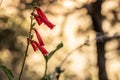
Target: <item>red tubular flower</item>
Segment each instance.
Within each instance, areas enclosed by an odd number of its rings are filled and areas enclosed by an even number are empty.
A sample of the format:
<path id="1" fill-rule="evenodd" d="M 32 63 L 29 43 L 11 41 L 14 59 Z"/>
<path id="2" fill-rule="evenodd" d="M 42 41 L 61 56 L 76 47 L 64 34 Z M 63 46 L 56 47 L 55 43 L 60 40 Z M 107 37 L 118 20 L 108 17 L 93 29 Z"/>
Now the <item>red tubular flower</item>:
<path id="1" fill-rule="evenodd" d="M 35 41 L 35 43 L 44 56 L 47 56 L 48 52 L 45 48 Z"/>
<path id="2" fill-rule="evenodd" d="M 29 39 L 28 39 L 33 48 L 33 49 L 35 52 L 38 48 L 36 44 L 33 40 Z"/>
<path id="3" fill-rule="evenodd" d="M 46 56 L 48 55 L 48 52 L 45 48 L 35 41 L 30 39 L 28 39 L 34 50 L 34 51 L 38 50 L 39 47 L 39 49 L 42 53 L 45 57 Z"/>
<path id="4" fill-rule="evenodd" d="M 41 19 L 41 23 L 42 22 L 47 25 L 50 29 L 53 29 L 55 25 L 50 22 L 47 18 L 46 16 L 41 9 L 36 7 L 35 9 L 36 9 L 38 16 L 37 15 L 33 15 L 36 16 L 36 17 Z M 40 25 L 40 20 L 37 20 L 36 18 L 38 25 Z"/>
<path id="5" fill-rule="evenodd" d="M 55 25 L 51 23 L 51 22 L 44 18 L 40 16 L 38 16 L 43 22 L 45 24 L 51 29 L 52 29 L 56 26 Z"/>
<path id="6" fill-rule="evenodd" d="M 39 26 L 40 25 L 41 25 L 43 21 L 36 15 L 33 15 L 36 20 Z"/>
<path id="7" fill-rule="evenodd" d="M 43 18 L 47 19 L 46 15 L 44 13 L 40 8 L 36 7 L 36 10 L 38 15 L 43 17 Z"/>
<path id="8" fill-rule="evenodd" d="M 40 35 L 36 29 L 34 27 L 34 30 L 35 32 L 40 45 L 43 46 L 44 44 L 44 43 Z"/>

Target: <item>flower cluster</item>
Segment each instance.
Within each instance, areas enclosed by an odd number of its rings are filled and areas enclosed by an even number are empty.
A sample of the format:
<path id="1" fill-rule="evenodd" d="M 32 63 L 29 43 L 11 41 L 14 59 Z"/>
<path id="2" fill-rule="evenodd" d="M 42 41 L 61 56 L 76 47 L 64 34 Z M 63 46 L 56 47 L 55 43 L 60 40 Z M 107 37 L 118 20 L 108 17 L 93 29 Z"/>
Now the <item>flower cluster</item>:
<path id="1" fill-rule="evenodd" d="M 49 27 L 51 29 L 52 29 L 56 26 L 50 22 L 44 13 L 40 8 L 36 7 L 35 6 L 35 10 L 37 14 L 36 15 L 33 11 L 31 14 L 37 22 L 39 26 L 43 23 Z M 34 31 L 38 40 L 38 42 L 34 40 L 30 39 L 29 40 L 29 41 L 32 46 L 35 52 L 36 51 L 39 49 L 45 57 L 46 56 L 47 56 L 49 52 L 44 48 L 44 44 L 45 45 L 38 31 L 36 30 L 38 29 L 33 28 Z"/>

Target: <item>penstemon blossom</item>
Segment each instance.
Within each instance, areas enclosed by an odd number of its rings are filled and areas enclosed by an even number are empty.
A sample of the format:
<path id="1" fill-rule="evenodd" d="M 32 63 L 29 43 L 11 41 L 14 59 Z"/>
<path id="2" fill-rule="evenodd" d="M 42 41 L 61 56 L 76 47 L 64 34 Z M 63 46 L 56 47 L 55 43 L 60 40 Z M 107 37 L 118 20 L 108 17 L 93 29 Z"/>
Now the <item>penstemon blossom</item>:
<path id="1" fill-rule="evenodd" d="M 37 42 L 35 40 L 34 42 L 39 49 L 45 57 L 46 56 L 48 55 L 48 51 L 42 46 Z"/>
<path id="2" fill-rule="evenodd" d="M 61 43 L 58 45 L 57 45 L 56 49 L 50 52 L 47 51 L 44 47 L 45 45 L 42 39 L 42 38 L 37 30 L 37 29 L 32 27 L 32 31 L 33 29 L 36 34 L 36 36 L 38 40 L 38 42 L 34 40 L 33 41 L 30 37 L 29 41 L 34 50 L 35 51 L 39 49 L 43 55 L 45 59 L 46 65 L 45 66 L 45 70 L 43 78 L 40 80 L 50 80 L 50 76 L 47 75 L 47 65 L 48 61 L 52 56 L 55 52 L 63 46 L 63 44 Z M 32 13 L 31 14 L 33 18 L 34 16 L 34 18 L 38 24 L 39 26 L 43 23 L 49 27 L 51 29 L 52 29 L 56 26 L 55 25 L 51 23 L 41 9 L 37 7 L 35 7 L 35 10 L 34 9 Z M 36 11 L 37 14 L 34 13 L 34 11 Z"/>
<path id="3" fill-rule="evenodd" d="M 42 53 L 45 57 L 46 56 L 48 55 L 48 51 L 41 45 L 36 41 L 29 39 L 29 41 L 31 45 L 32 46 L 34 51 L 37 51 L 39 49 Z"/>
<path id="4" fill-rule="evenodd" d="M 43 17 L 43 18 L 47 19 L 46 15 L 45 15 L 41 9 L 37 7 L 35 7 L 35 11 L 36 10 L 38 15 Z"/>
<path id="5" fill-rule="evenodd" d="M 37 51 L 38 48 L 36 44 L 33 40 L 29 39 L 28 39 L 33 48 L 34 51 Z"/>
<path id="6" fill-rule="evenodd" d="M 31 30 L 32 32 L 32 29 L 35 33 L 38 40 L 38 41 L 32 39 L 31 34 L 30 35 L 29 40 L 28 38 L 29 42 L 33 48 L 34 51 L 37 51 L 39 49 L 43 55 L 45 60 L 45 64 L 46 62 L 45 66 L 45 70 L 44 75 L 41 80 L 51 80 L 50 77 L 50 75 L 47 75 L 47 65 L 48 61 L 56 51 L 60 49 L 62 46 L 63 48 L 63 44 L 61 43 L 57 45 L 56 49 L 55 49 L 50 52 L 46 51 L 48 50 L 44 48 L 46 47 L 44 47 L 45 45 L 41 36 L 38 31 L 34 26 L 35 23 L 32 23 Z M 35 7 L 32 13 L 31 12 L 32 18 L 31 20 L 35 19 L 39 26 L 43 23 L 49 27 L 51 29 L 52 29 L 56 26 L 50 22 L 44 13 L 40 8 L 36 7 Z M 37 14 L 33 13 L 36 11 Z"/>
<path id="7" fill-rule="evenodd" d="M 49 52 L 42 46 L 46 46 L 45 45 L 42 39 L 42 38 L 36 28 L 32 28 L 32 31 L 33 29 L 36 34 L 36 36 L 38 40 L 38 42 L 34 40 L 30 39 L 29 40 L 30 43 L 34 50 L 35 51 L 38 49 L 41 51 L 44 56 L 47 56 Z M 53 29 L 55 25 L 50 22 L 47 18 L 46 16 L 40 8 L 36 7 L 35 8 L 35 9 L 37 13 L 36 15 L 33 11 L 32 14 L 30 15 L 32 15 L 38 24 L 39 26 L 43 23 L 47 25 L 50 29 Z"/>
<path id="8" fill-rule="evenodd" d="M 36 31 L 38 30 L 34 28 L 33 30 L 35 31 L 36 35 L 40 45 L 43 46 L 44 46 L 44 43 L 38 31 Z"/>
<path id="9" fill-rule="evenodd" d="M 36 20 L 39 26 L 40 25 L 43 23 L 49 27 L 51 29 L 52 29 L 56 26 L 48 20 L 46 16 L 40 8 L 36 7 L 35 8 L 35 9 L 37 13 L 38 14 L 33 13 L 30 15 L 34 16 L 34 17 Z"/>

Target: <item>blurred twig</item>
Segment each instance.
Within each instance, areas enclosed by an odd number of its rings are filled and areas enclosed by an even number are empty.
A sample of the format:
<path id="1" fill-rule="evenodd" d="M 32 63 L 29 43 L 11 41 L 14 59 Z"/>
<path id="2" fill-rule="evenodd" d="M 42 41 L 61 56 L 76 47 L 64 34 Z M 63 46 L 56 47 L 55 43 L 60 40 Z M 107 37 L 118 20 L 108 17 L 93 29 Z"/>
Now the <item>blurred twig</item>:
<path id="1" fill-rule="evenodd" d="M 59 78 L 61 74 L 62 73 L 63 73 L 65 69 L 62 70 L 61 68 L 62 66 L 72 53 L 77 50 L 81 48 L 85 45 L 89 45 L 88 46 L 90 45 L 89 42 L 96 41 L 100 41 L 100 42 L 105 40 L 108 39 L 106 40 L 116 39 L 120 39 L 120 35 L 117 33 L 116 33 L 112 36 L 106 35 L 108 34 L 102 35 L 101 33 L 97 33 L 96 38 L 91 40 L 88 40 L 88 39 L 81 45 L 77 47 L 68 53 L 64 59 L 62 61 L 59 66 L 56 67 L 55 72 L 54 71 L 52 75 L 55 75 L 57 72 L 56 79 L 59 80 Z"/>
<path id="2" fill-rule="evenodd" d="M 87 45 L 88 41 L 87 39 L 83 44 L 74 49 L 68 53 L 59 66 L 60 68 L 68 58 L 72 53 L 85 45 Z"/>
<path id="3" fill-rule="evenodd" d="M 19 80 L 21 80 L 22 75 L 24 67 L 26 60 L 28 51 L 29 45 L 29 41 L 27 39 L 27 47 L 25 53 L 24 59 L 22 65 L 21 71 L 19 76 Z M 31 18 L 31 22 L 30 29 L 28 37 L 29 39 L 31 37 L 32 27 L 32 16 Z"/>
<path id="4" fill-rule="evenodd" d="M 84 43 L 71 51 L 70 51 L 62 61 L 59 66 L 56 67 L 55 72 L 54 72 L 51 74 L 56 76 L 56 79 L 59 80 L 60 75 L 65 71 L 65 69 L 61 69 L 61 68 L 64 63 L 72 53 L 85 45 L 89 45 L 88 42 L 88 41 L 87 39 Z M 55 75 L 56 73 L 58 75 Z"/>
<path id="5" fill-rule="evenodd" d="M 120 39 L 120 34 L 119 36 L 116 32 L 113 36 L 106 35 L 108 34 L 103 35 L 99 33 L 98 32 L 96 38 L 91 40 L 87 40 L 81 45 L 77 47 L 68 53 L 59 66 L 60 68 L 68 58 L 72 53 L 85 45 L 89 45 L 89 42 L 96 41 L 103 41 L 107 39 L 109 40 L 114 39 Z"/>
<path id="6" fill-rule="evenodd" d="M 87 44 L 88 40 L 86 40 L 83 44 L 74 49 L 67 54 L 67 55 L 63 60 L 59 66 L 57 67 L 56 68 L 55 72 L 57 73 L 56 78 L 58 80 L 59 80 L 59 78 L 61 74 L 62 73 L 66 70 L 65 69 L 61 69 L 61 67 L 68 58 L 72 53 L 85 45 L 89 45 Z"/>

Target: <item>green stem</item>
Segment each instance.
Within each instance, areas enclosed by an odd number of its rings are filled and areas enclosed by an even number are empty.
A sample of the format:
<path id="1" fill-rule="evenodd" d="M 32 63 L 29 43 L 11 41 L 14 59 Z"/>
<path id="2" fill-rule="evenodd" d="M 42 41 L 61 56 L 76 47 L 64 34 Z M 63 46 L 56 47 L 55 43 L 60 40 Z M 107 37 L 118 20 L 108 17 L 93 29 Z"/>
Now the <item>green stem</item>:
<path id="1" fill-rule="evenodd" d="M 24 57 L 21 70 L 19 77 L 19 79 L 17 80 L 21 80 L 22 75 L 24 67 L 26 60 L 28 51 L 29 45 L 29 41 L 27 39 L 27 46 Z M 29 33 L 28 38 L 31 38 L 32 26 L 33 28 L 32 23 L 33 20 L 31 15 L 31 21 Z"/>
<path id="2" fill-rule="evenodd" d="M 47 67 L 48 62 L 45 58 L 45 68 L 44 77 L 45 77 L 47 73 L 47 69 L 48 65 Z"/>

